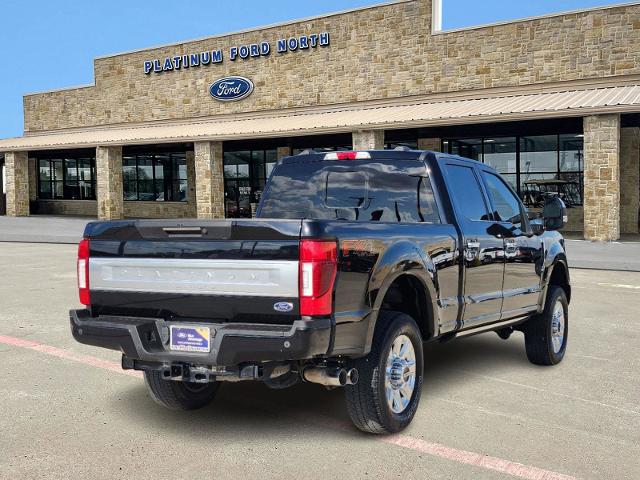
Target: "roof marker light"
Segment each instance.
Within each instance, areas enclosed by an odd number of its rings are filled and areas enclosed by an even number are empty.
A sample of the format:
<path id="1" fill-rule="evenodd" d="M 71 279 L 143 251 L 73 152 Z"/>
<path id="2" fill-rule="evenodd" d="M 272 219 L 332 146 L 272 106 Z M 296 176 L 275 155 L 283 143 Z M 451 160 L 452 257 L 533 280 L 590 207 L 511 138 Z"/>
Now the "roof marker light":
<path id="1" fill-rule="evenodd" d="M 333 152 L 325 154 L 324 160 L 371 160 L 371 155 L 369 152 L 343 151 L 340 152 Z"/>

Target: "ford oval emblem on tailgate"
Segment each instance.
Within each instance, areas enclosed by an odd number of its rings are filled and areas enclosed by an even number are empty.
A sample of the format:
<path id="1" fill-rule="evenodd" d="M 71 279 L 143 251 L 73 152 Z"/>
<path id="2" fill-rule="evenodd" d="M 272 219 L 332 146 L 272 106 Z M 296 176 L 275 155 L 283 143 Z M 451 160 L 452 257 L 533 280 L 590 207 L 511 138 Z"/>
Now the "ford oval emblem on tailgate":
<path id="1" fill-rule="evenodd" d="M 289 312 L 293 310 L 293 304 L 289 302 L 279 302 L 274 304 L 274 310 L 280 312 Z"/>
<path id="2" fill-rule="evenodd" d="M 243 77 L 233 76 L 219 79 L 210 86 L 210 95 L 217 100 L 225 102 L 230 101 L 235 101 L 243 99 L 250 95 L 254 89 L 254 85 L 252 81 Z"/>

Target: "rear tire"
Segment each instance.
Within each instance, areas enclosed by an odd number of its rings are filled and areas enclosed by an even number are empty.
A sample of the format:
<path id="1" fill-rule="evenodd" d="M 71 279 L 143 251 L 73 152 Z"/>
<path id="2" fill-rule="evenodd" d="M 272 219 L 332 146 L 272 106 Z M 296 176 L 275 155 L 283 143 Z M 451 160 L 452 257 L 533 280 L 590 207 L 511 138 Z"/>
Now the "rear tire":
<path id="1" fill-rule="evenodd" d="M 566 351 L 568 336 L 568 303 L 565 291 L 560 286 L 550 285 L 543 313 L 531 318 L 524 326 L 525 342 L 527 357 L 531 363 L 544 366 L 555 365 L 562 361 Z"/>
<path id="2" fill-rule="evenodd" d="M 359 371 L 359 380 L 356 385 L 345 386 L 346 402 L 349 415 L 355 426 L 364 432 L 376 434 L 387 434 L 399 432 L 408 426 L 415 414 L 420 400 L 423 380 L 423 357 L 422 338 L 418 327 L 411 317 L 400 312 L 380 311 L 378 318 L 371 351 L 366 357 L 356 360 L 353 365 Z"/>
<path id="3" fill-rule="evenodd" d="M 220 386 L 218 382 L 204 383 L 194 383 L 166 380 L 161 377 L 160 372 L 154 371 L 145 371 L 144 374 L 145 383 L 150 395 L 155 402 L 162 406 L 171 410 L 194 410 L 204 407 L 212 402 Z"/>

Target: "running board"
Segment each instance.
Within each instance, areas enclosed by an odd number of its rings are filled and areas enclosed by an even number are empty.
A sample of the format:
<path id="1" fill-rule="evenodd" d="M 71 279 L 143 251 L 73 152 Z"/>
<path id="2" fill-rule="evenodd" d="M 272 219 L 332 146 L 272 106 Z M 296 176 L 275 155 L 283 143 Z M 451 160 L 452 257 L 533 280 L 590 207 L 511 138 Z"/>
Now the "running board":
<path id="1" fill-rule="evenodd" d="M 453 338 L 461 338 L 470 336 L 486 332 L 491 331 L 499 330 L 506 327 L 512 327 L 522 323 L 527 320 L 531 316 L 527 315 L 527 316 L 517 318 L 479 326 L 456 332 L 453 334 Z"/>

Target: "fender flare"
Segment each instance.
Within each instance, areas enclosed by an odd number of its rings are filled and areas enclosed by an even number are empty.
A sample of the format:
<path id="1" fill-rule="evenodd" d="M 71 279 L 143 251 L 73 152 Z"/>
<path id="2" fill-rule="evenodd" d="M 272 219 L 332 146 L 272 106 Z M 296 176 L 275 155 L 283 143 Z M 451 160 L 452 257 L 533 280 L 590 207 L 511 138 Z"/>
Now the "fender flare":
<path id="1" fill-rule="evenodd" d="M 570 276 L 566 254 L 556 243 L 549 251 L 545 260 L 545 266 L 542 279 L 542 285 L 539 304 L 539 313 L 544 311 L 550 280 L 557 267 L 565 270 L 564 271 L 566 277 L 569 290 L 567 294 L 569 302 L 571 297 Z"/>
<path id="2" fill-rule="evenodd" d="M 391 285 L 399 278 L 403 276 L 409 276 L 418 281 L 424 289 L 429 317 L 429 329 L 437 336 L 439 323 L 436 303 L 438 296 L 437 271 L 431 258 L 413 243 L 408 241 L 400 241 L 388 249 L 377 263 L 375 268 L 370 277 L 367 293 L 371 301 L 371 310 L 365 345 L 365 356 L 370 351 L 379 313 L 384 299 Z M 424 319 L 414 319 L 418 322 Z"/>

